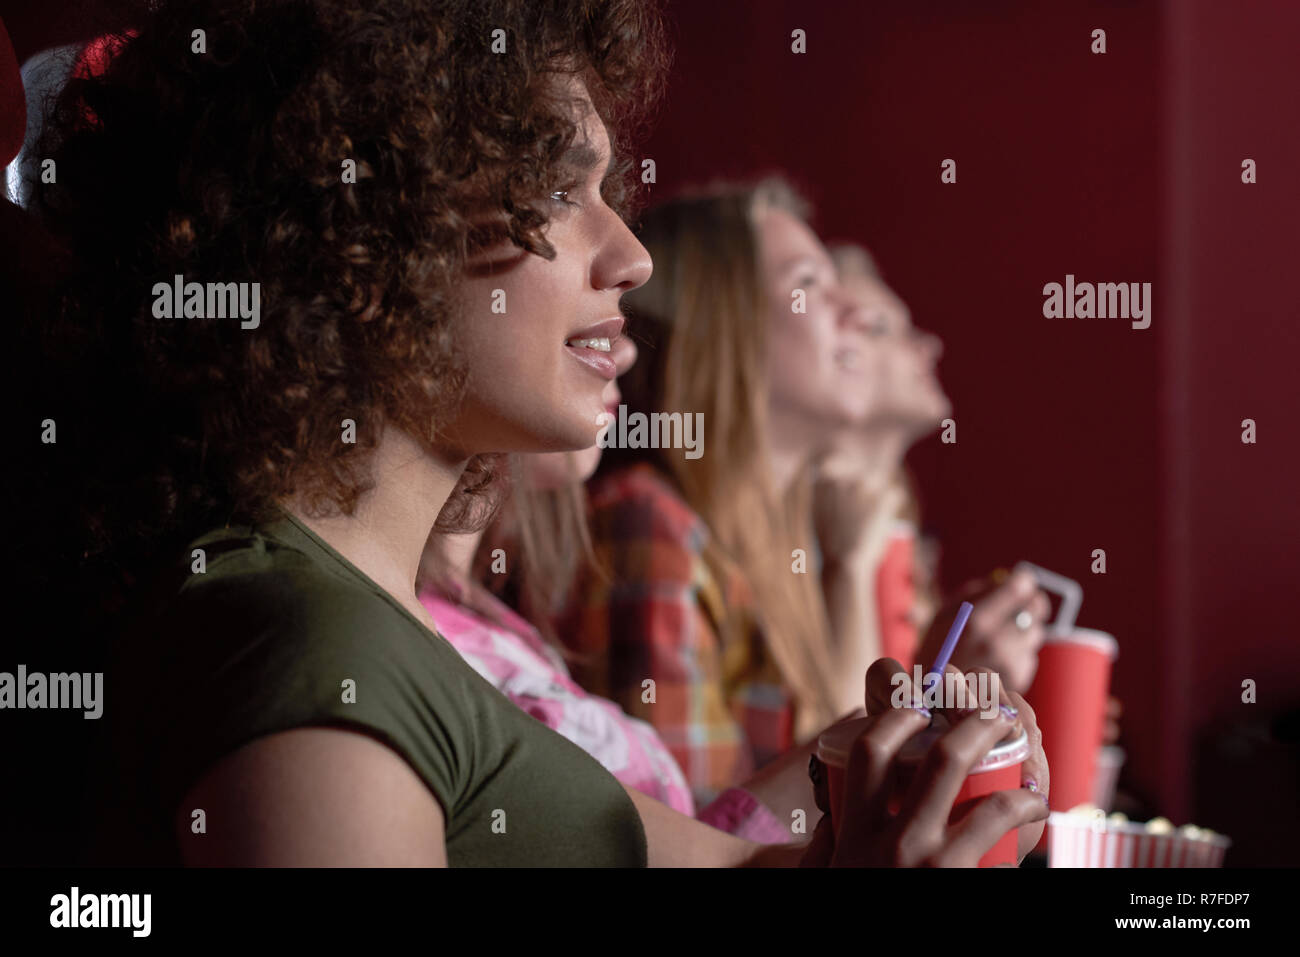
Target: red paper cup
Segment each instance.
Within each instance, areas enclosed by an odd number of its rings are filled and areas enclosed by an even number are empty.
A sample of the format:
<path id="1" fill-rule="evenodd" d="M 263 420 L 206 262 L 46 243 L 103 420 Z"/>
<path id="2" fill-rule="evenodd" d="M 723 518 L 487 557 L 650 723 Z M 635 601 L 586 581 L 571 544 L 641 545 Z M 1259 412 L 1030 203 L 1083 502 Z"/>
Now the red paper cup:
<path id="1" fill-rule="evenodd" d="M 1089 629 L 1075 628 L 1065 635 L 1049 637 L 1039 651 L 1037 673 L 1026 698 L 1034 711 L 1051 773 L 1050 803 L 1052 810 L 1065 810 L 1093 801 L 1098 752 L 1102 744 L 1111 668 L 1119 650 L 1115 639 L 1106 633 Z"/>
<path id="2" fill-rule="evenodd" d="M 876 583 L 879 625 L 883 656 L 897 660 L 907 671 L 911 671 L 919 644 L 919 632 L 912 616 L 915 605 L 916 591 L 914 573 L 916 531 L 913 524 L 901 521 L 896 523 L 877 570 Z"/>
<path id="3" fill-rule="evenodd" d="M 955 823 L 965 816 L 980 799 L 996 791 L 1018 789 L 1021 785 L 1020 766 L 1030 753 L 1027 734 L 1022 732 L 1016 738 L 997 744 L 970 771 L 954 802 L 949 818 L 949 823 Z M 838 725 L 823 733 L 818 740 L 817 755 L 827 770 L 827 784 L 832 824 L 838 837 L 842 816 L 844 781 L 844 770 L 851 744 L 865 729 L 870 719 L 860 719 Z M 931 728 L 916 735 L 905 744 L 897 756 L 898 784 L 889 804 L 890 812 L 897 812 L 901 798 L 930 745 L 942 733 L 940 729 Z M 1017 830 L 1012 828 L 979 861 L 979 868 L 1018 863 Z"/>

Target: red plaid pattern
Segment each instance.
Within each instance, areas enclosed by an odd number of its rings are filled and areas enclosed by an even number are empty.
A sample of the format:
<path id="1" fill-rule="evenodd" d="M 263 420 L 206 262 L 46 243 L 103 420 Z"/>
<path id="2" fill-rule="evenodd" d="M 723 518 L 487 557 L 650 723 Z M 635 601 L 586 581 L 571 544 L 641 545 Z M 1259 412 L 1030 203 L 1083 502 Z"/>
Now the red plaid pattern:
<path id="1" fill-rule="evenodd" d="M 579 581 L 558 630 L 572 650 L 583 656 L 571 668 L 574 678 L 591 693 L 613 699 L 630 714 L 653 724 L 684 772 L 699 808 L 727 788 L 742 783 L 760 766 L 793 746 L 793 703 L 768 652 L 749 585 L 734 563 L 715 569 L 703 558 L 709 530 L 670 484 L 649 464 L 640 464 L 594 480 L 590 489 L 592 538 L 598 565 L 607 575 L 589 571 Z M 654 701 L 650 702 L 646 680 L 654 681 Z"/>

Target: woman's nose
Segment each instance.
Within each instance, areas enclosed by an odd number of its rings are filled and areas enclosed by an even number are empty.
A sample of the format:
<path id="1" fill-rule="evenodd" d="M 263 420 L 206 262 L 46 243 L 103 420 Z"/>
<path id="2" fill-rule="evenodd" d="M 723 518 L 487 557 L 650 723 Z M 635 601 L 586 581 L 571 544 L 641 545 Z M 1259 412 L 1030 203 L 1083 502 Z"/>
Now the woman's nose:
<path id="1" fill-rule="evenodd" d="M 943 352 L 943 344 L 940 338 L 931 333 L 918 330 L 914 332 L 915 342 L 918 348 L 930 363 L 937 363 Z"/>
<path id="2" fill-rule="evenodd" d="M 847 291 L 842 284 L 836 283 L 835 294 L 838 300 L 840 322 L 846 329 L 857 332 L 866 332 L 870 324 L 869 317 L 869 310 L 854 296 Z"/>

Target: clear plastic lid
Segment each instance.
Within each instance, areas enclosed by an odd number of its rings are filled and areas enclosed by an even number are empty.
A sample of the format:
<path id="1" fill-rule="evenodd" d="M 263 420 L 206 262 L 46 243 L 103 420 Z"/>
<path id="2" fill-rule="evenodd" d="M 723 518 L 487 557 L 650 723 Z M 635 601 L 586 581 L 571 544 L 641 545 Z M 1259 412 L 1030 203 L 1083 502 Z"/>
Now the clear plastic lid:
<path id="1" fill-rule="evenodd" d="M 819 737 L 816 752 L 822 762 L 830 766 L 845 767 L 852 742 L 866 730 L 871 719 L 861 718 L 830 728 Z M 970 773 L 982 773 L 1021 763 L 1029 756 L 1030 748 L 1026 732 L 1022 731 L 1016 737 L 998 743 L 971 769 Z M 918 762 L 936 738 L 947 729 L 930 728 L 912 737 L 899 751 L 898 761 L 912 763 Z"/>

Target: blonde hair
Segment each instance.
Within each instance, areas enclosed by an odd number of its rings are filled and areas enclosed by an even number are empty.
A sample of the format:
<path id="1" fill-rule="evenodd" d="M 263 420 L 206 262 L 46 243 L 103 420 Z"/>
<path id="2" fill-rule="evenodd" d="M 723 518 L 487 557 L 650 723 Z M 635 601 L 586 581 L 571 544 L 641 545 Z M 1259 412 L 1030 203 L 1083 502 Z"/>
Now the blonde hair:
<path id="1" fill-rule="evenodd" d="M 717 185 L 658 207 L 645 216 L 639 238 L 652 255 L 656 271 L 650 282 L 625 296 L 635 331 L 651 341 L 642 361 L 624 381 L 623 392 L 630 409 L 703 413 L 710 435 L 710 451 L 696 459 L 665 453 L 656 458 L 709 528 L 712 536 L 704 557 L 716 568 L 728 558 L 738 564 L 749 580 L 765 627 L 768 650 L 796 704 L 796 736 L 806 738 L 833 720 L 834 672 L 831 634 L 815 573 L 795 574 L 790 567 L 794 548 L 812 548 L 811 475 L 802 473 L 785 496 L 778 494 L 770 475 L 767 420 L 767 305 L 755 221 L 764 210 L 778 208 L 806 219 L 808 206 L 785 181 L 773 177 L 752 186 Z"/>

